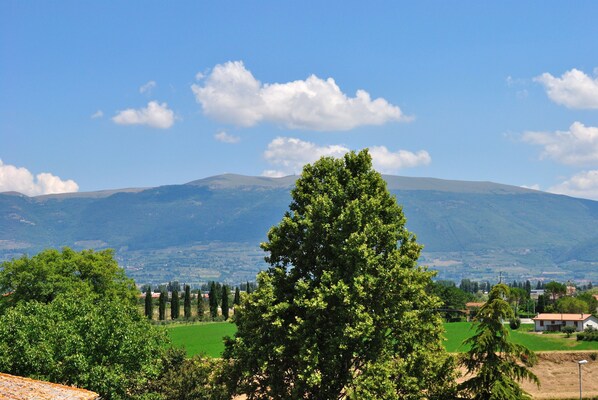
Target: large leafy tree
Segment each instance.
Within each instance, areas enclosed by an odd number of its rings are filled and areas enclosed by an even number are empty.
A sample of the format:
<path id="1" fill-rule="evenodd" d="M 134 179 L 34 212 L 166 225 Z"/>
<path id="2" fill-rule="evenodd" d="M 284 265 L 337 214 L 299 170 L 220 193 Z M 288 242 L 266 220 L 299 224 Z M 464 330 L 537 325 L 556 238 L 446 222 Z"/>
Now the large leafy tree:
<path id="1" fill-rule="evenodd" d="M 539 384 L 539 379 L 527 368 L 536 362 L 536 355 L 524 346 L 510 341 L 508 327 L 502 323 L 514 317 L 514 313 L 507 300 L 509 296 L 509 288 L 503 284 L 498 284 L 492 288 L 489 294 L 489 300 L 479 309 L 474 326 L 475 334 L 463 343 L 470 345 L 470 349 L 462 360 L 462 364 L 467 368 L 467 373 L 474 375 L 469 379 L 461 384 L 460 388 L 469 398 L 479 400 L 507 400 L 530 399 L 529 395 L 521 389 L 518 382 L 526 379 Z"/>
<path id="2" fill-rule="evenodd" d="M 249 399 L 291 399 L 382 398 L 386 399 L 451 397 L 453 370 L 452 359 L 444 352 L 441 342 L 442 322 L 435 310 L 440 304 L 439 299 L 425 292 L 433 274 L 416 264 L 421 248 L 410 232 L 405 229 L 405 219 L 401 208 L 389 193 L 380 174 L 372 169 L 370 154 L 366 150 L 359 153 L 349 153 L 341 159 L 325 158 L 305 167 L 292 192 L 292 204 L 280 223 L 268 232 L 268 242 L 262 244 L 271 267 L 259 275 L 257 289 L 243 300 L 236 314 L 237 335 L 228 341 L 224 356 L 233 364 L 232 383 L 236 392 L 247 394 Z"/>
<path id="3" fill-rule="evenodd" d="M 161 331 L 153 328 L 134 306 L 124 306 L 115 299 L 101 299 L 96 295 L 82 296 L 70 293 L 59 295 L 53 302 L 46 304 L 35 301 L 21 303 L 9 309 L 0 318 L 0 371 L 86 388 L 97 392 L 107 399 L 135 398 L 131 392 L 143 387 L 159 373 L 159 365 L 155 359 L 162 351 L 166 338 Z"/>
<path id="4" fill-rule="evenodd" d="M 44 303 L 49 303 L 58 295 L 62 293 L 81 291 L 90 291 L 99 295 L 103 298 L 110 298 L 134 304 L 136 300 L 138 292 L 132 279 L 126 277 L 123 269 L 119 267 L 113 256 L 113 251 L 109 249 L 100 251 L 86 250 L 77 252 L 69 248 L 65 248 L 61 251 L 50 249 L 46 250 L 32 257 L 27 256 L 3 263 L 0 272 L 0 293 L 10 293 L 10 295 L 0 297 L 0 311 L 21 302 L 34 300 Z"/>

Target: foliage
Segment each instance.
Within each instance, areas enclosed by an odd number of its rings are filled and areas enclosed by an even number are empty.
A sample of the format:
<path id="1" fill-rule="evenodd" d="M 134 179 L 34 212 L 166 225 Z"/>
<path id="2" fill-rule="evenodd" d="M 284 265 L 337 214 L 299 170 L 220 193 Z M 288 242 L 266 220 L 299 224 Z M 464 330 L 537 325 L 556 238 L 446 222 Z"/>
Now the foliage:
<path id="1" fill-rule="evenodd" d="M 511 342 L 508 330 L 501 321 L 515 317 L 513 311 L 506 300 L 509 295 L 509 288 L 503 284 L 498 284 L 491 289 L 488 301 L 480 309 L 476 317 L 475 334 L 464 342 L 472 347 L 462 359 L 462 363 L 466 368 L 468 374 L 476 374 L 472 377 L 459 385 L 459 389 L 464 391 L 471 399 L 482 400 L 497 399 L 530 399 L 529 395 L 521 389 L 517 382 L 526 379 L 539 384 L 538 378 L 527 368 L 536 362 L 536 355 L 524 346 Z"/>
<path id="2" fill-rule="evenodd" d="M 190 319 L 191 317 L 191 294 L 190 287 L 189 285 L 185 285 L 184 304 L 184 315 L 185 319 Z"/>
<path id="3" fill-rule="evenodd" d="M 474 300 L 475 296 L 469 292 L 459 288 L 451 281 L 437 281 L 431 283 L 428 287 L 427 292 L 439 297 L 442 303 L 442 308 L 450 310 L 463 310 L 466 303 Z"/>
<path id="4" fill-rule="evenodd" d="M 204 318 L 204 303 L 202 294 L 200 289 L 198 289 L 197 294 L 197 317 L 200 321 L 201 320 Z"/>
<path id="5" fill-rule="evenodd" d="M 235 292 L 233 301 L 233 305 L 236 306 L 240 305 L 240 290 L 238 286 L 235 288 Z"/>
<path id="6" fill-rule="evenodd" d="M 555 281 L 552 281 L 544 285 L 545 293 L 549 294 L 553 302 L 555 302 L 557 298 L 558 297 L 562 295 L 566 294 L 566 285 Z"/>
<path id="7" fill-rule="evenodd" d="M 153 301 L 152 297 L 151 286 L 148 286 L 146 289 L 145 301 L 144 314 L 147 318 L 151 320 L 153 317 Z"/>
<path id="8" fill-rule="evenodd" d="M 519 328 L 521 325 L 521 319 L 516 317 L 515 318 L 511 318 L 509 321 L 509 325 L 511 329 L 515 330 Z"/>
<path id="9" fill-rule="evenodd" d="M 187 359 L 183 350 L 169 349 L 162 360 L 162 371 L 158 378 L 151 382 L 148 388 L 148 392 L 159 395 L 161 400 L 229 400 L 230 396 L 224 383 L 226 372 L 225 365 L 221 359 L 210 358 L 202 356 L 197 356 Z"/>
<path id="10" fill-rule="evenodd" d="M 178 319 L 180 315 L 180 310 L 179 295 L 178 290 L 174 289 L 171 295 L 171 319 Z"/>
<path id="11" fill-rule="evenodd" d="M 159 303 L 159 319 L 160 321 L 164 321 L 166 316 L 166 310 L 167 294 L 164 290 L 160 292 Z"/>
<path id="12" fill-rule="evenodd" d="M 25 256 L 2 264 L 0 271 L 0 293 L 11 293 L 10 295 L 0 297 L 0 311 L 24 301 L 37 301 L 43 303 L 49 303 L 61 293 L 90 291 L 99 295 L 103 298 L 111 298 L 129 302 L 134 305 L 138 293 L 133 280 L 127 278 L 123 270 L 114 259 L 112 250 L 93 251 L 93 250 L 74 251 L 69 248 L 65 248 L 61 251 L 51 249 L 45 250 L 32 257 Z"/>
<path id="13" fill-rule="evenodd" d="M 216 319 L 218 315 L 218 307 L 217 290 L 215 282 L 211 282 L 209 293 L 209 303 L 210 315 L 212 319 Z"/>
<path id="14" fill-rule="evenodd" d="M 231 382 L 235 392 L 248 394 L 249 399 L 283 398 L 334 399 L 339 397 L 396 399 L 446 396 L 450 398 L 454 371 L 451 358 L 444 352 L 441 341 L 442 323 L 435 310 L 440 304 L 438 298 L 425 292 L 434 274 L 416 265 L 421 248 L 412 234 L 405 229 L 405 218 L 394 197 L 390 195 L 380 175 L 373 170 L 368 151 L 349 153 L 342 159 L 325 158 L 305 167 L 292 192 L 292 204 L 280 223 L 269 230 L 267 243 L 262 244 L 271 267 L 258 275 L 258 288 L 243 299 L 236 315 L 238 330 L 234 338 L 227 341 L 224 356 L 233 365 Z"/>
<path id="15" fill-rule="evenodd" d="M 572 297 L 566 296 L 568 297 L 563 297 L 558 299 L 556 305 L 557 311 L 563 313 L 587 313 L 589 308 L 588 307 L 588 303 L 578 298 Z"/>
<path id="16" fill-rule="evenodd" d="M 153 358 L 160 353 L 166 339 L 163 333 L 150 326 L 146 319 L 140 315 L 135 307 L 110 298 L 101 298 L 96 294 L 83 295 L 68 293 L 58 295 L 52 303 L 46 304 L 36 301 L 22 302 L 9 309 L 0 318 L 0 370 L 12 374 L 82 387 L 95 391 L 107 399 L 130 398 L 127 393 L 146 384 L 158 371 Z"/>
<path id="17" fill-rule="evenodd" d="M 594 331 L 588 332 L 584 331 L 577 334 L 577 340 L 580 341 L 598 341 L 598 331 Z"/>
<path id="18" fill-rule="evenodd" d="M 221 306 L 223 319 L 226 321 L 229 317 L 229 290 L 227 285 L 223 285 L 222 288 L 222 296 L 221 294 L 222 301 Z"/>
<path id="19" fill-rule="evenodd" d="M 574 333 L 576 330 L 576 328 L 575 327 L 571 325 L 568 325 L 563 327 L 562 326 L 561 330 L 564 334 L 565 332 L 566 337 L 569 338 L 573 332 Z"/>

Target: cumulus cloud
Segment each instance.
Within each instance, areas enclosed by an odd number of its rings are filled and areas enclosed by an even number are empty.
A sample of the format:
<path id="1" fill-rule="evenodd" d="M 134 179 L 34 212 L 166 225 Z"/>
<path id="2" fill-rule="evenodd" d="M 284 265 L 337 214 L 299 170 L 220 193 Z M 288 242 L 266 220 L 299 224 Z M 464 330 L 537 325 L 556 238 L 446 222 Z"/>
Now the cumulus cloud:
<path id="1" fill-rule="evenodd" d="M 77 192 L 79 189 L 78 185 L 72 180 L 63 180 L 56 176 L 49 173 L 40 173 L 34 177 L 32 173 L 23 167 L 17 167 L 5 164 L 0 159 L 0 192 L 15 191 L 30 196 L 49 194 L 72 192 Z"/>
<path id="2" fill-rule="evenodd" d="M 240 60 L 217 65 L 213 69 L 205 78 L 202 84 L 192 84 L 192 90 L 195 95 L 197 102 L 201 104 L 205 114 L 220 121 L 246 127 L 254 126 L 262 122 L 268 122 L 290 129 L 307 129 L 321 131 L 339 131 L 348 130 L 365 125 L 380 125 L 393 121 L 406 121 L 410 119 L 402 113 L 399 107 L 393 105 L 383 98 L 372 99 L 369 93 L 363 90 L 357 90 L 355 97 L 347 97 L 332 78 L 324 80 L 312 74 L 307 79 L 283 83 L 262 83 L 256 79 Z"/>
<path id="3" fill-rule="evenodd" d="M 224 131 L 220 131 L 214 135 L 214 138 L 219 141 L 225 143 L 234 144 L 239 142 L 240 141 L 240 137 L 233 135 L 231 135 Z"/>
<path id="4" fill-rule="evenodd" d="M 549 192 L 590 199 L 598 200 L 598 170 L 582 171 L 567 180 L 559 184 L 548 189 Z"/>
<path id="5" fill-rule="evenodd" d="M 338 145 L 319 146 L 313 143 L 294 138 L 284 137 L 279 137 L 270 142 L 263 156 L 275 169 L 265 170 L 262 175 L 273 177 L 277 177 L 300 173 L 305 164 L 314 162 L 324 156 L 341 157 L 350 150 L 347 146 Z M 426 150 L 415 153 L 403 150 L 392 152 L 383 146 L 370 147 L 370 153 L 372 157 L 374 166 L 379 172 L 390 173 L 398 171 L 399 169 L 429 164 L 431 159 Z"/>
<path id="6" fill-rule="evenodd" d="M 156 82 L 152 80 L 150 80 L 139 88 L 139 92 L 142 94 L 147 93 L 151 93 L 152 89 L 156 87 Z"/>
<path id="7" fill-rule="evenodd" d="M 568 131 L 557 131 L 553 133 L 545 132 L 527 132 L 523 134 L 522 138 L 525 142 L 544 147 L 542 157 L 547 157 L 555 160 L 561 163 L 571 165 L 598 165 L 598 128 L 586 126 L 579 122 L 574 122 L 570 127 Z"/>
<path id="8" fill-rule="evenodd" d="M 375 146 L 369 148 L 374 168 L 379 171 L 385 173 L 394 173 L 401 169 L 431 164 L 431 158 L 428 152 L 424 150 L 421 150 L 416 153 L 404 150 L 400 150 L 396 152 L 392 152 L 384 146 Z"/>
<path id="9" fill-rule="evenodd" d="M 166 129 L 171 127 L 174 123 L 174 112 L 168 108 L 166 103 L 159 104 L 157 101 L 150 101 L 146 108 L 136 109 L 132 109 L 130 108 L 119 112 L 112 118 L 113 122 L 122 125 L 146 125 L 155 128 Z"/>
<path id="10" fill-rule="evenodd" d="M 576 68 L 566 72 L 559 78 L 547 73 L 545 73 L 533 79 L 544 86 L 548 96 L 554 102 L 565 106 L 569 108 L 582 109 L 598 109 L 598 74 L 593 78 Z"/>
<path id="11" fill-rule="evenodd" d="M 98 110 L 93 114 L 91 116 L 92 119 L 102 118 L 104 114 L 102 110 Z"/>

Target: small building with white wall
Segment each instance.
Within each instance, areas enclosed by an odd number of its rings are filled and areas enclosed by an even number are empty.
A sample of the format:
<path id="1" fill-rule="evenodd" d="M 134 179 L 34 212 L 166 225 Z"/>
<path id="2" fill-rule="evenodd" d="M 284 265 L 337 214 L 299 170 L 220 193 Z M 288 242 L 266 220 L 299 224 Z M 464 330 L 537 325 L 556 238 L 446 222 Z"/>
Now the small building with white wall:
<path id="1" fill-rule="evenodd" d="M 577 332 L 582 331 L 591 325 L 594 329 L 598 329 L 598 319 L 590 314 L 579 314 L 581 313 L 573 314 L 551 313 L 540 313 L 533 320 L 535 324 L 535 331 L 559 331 L 566 326 L 574 326 Z"/>

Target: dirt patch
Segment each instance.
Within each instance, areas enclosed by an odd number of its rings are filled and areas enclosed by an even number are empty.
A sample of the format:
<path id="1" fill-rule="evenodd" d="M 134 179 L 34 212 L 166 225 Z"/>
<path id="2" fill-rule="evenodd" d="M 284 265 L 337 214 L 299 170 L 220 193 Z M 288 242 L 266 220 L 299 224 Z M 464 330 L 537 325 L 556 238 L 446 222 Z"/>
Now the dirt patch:
<path id="1" fill-rule="evenodd" d="M 582 365 L 582 378 L 583 398 L 598 398 L 598 351 L 581 351 L 579 352 L 538 352 L 539 363 L 531 369 L 538 377 L 541 384 L 540 389 L 528 382 L 523 383 L 522 387 L 533 396 L 534 399 L 579 399 L 579 360 L 588 360 L 587 364 Z"/>

